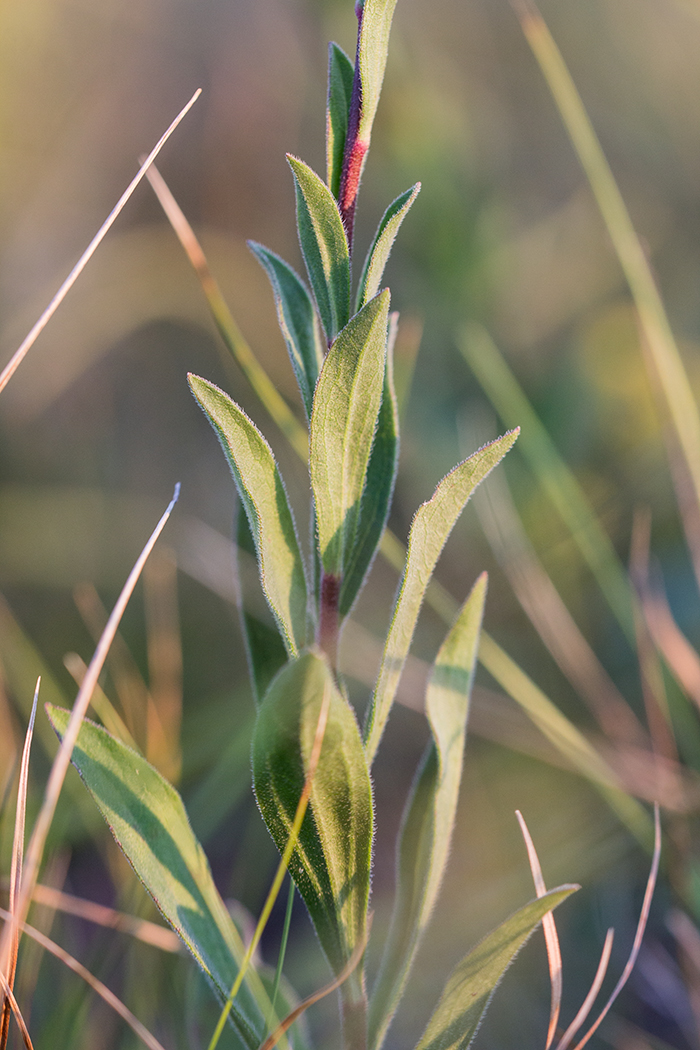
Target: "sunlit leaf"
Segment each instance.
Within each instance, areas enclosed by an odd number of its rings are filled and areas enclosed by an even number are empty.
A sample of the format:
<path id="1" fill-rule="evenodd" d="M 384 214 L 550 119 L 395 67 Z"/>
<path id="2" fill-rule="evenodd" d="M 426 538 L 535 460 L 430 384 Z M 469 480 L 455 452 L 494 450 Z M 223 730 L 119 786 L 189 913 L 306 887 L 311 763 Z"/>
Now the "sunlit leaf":
<path id="1" fill-rule="evenodd" d="M 421 762 L 403 818 L 397 861 L 397 889 L 393 915 L 380 970 L 370 1003 L 370 1046 L 375 1050 L 380 1046 L 405 987 L 417 948 L 437 898 L 447 862 L 457 806 L 461 778 L 469 701 L 476 662 L 487 580 L 484 573 L 477 581 L 438 653 L 427 685 L 426 710 L 433 738 Z"/>
<path id="2" fill-rule="evenodd" d="M 358 57 L 361 85 L 361 105 L 358 138 L 369 145 L 371 131 L 379 100 L 387 60 L 389 36 L 396 0 L 365 0 L 362 9 L 362 17 L 359 40 Z"/>
<path id="3" fill-rule="evenodd" d="M 243 410 L 215 385 L 190 373 L 188 378 L 191 389 L 215 429 L 227 458 L 250 525 L 259 563 L 262 586 L 289 654 L 294 656 L 305 643 L 307 595 L 304 568 L 292 515 L 281 476 L 270 446 Z"/>
<path id="4" fill-rule="evenodd" d="M 166 920 L 172 925 L 212 983 L 222 1001 L 226 1000 L 244 954 L 244 946 L 214 883 L 205 853 L 192 831 L 180 795 L 140 754 L 113 738 L 105 729 L 87 720 L 82 725 L 72 759 L 117 842 Z M 254 1050 L 263 1036 L 270 1003 L 255 971 L 250 969 L 230 1016 L 245 1045 Z M 48 717 L 59 736 L 65 732 L 71 712 L 46 704 Z"/>
<path id="5" fill-rule="evenodd" d="M 314 390 L 325 352 L 322 342 L 315 309 L 306 287 L 291 267 L 272 251 L 253 241 L 248 241 L 249 246 L 268 274 L 273 290 L 279 323 L 299 386 L 306 414 L 310 418 Z"/>
<path id="6" fill-rule="evenodd" d="M 348 322 L 350 315 L 350 262 L 348 244 L 338 206 L 329 189 L 316 173 L 299 159 L 288 155 L 288 160 L 295 178 L 297 211 L 297 223 L 300 245 L 328 344 L 332 343 L 338 333 Z"/>
<path id="7" fill-rule="evenodd" d="M 365 731 L 366 752 L 371 765 L 392 706 L 424 596 L 439 556 L 456 521 L 474 490 L 512 446 L 519 434 L 516 429 L 486 445 L 456 467 L 439 483 L 431 499 L 420 506 L 414 517 L 410 532 L 404 574 L 396 602 Z"/>
<path id="8" fill-rule="evenodd" d="M 389 206 L 381 220 L 365 261 L 357 291 L 356 309 L 358 309 L 377 294 L 392 247 L 400 226 L 420 191 L 420 183 L 416 183 L 413 187 L 402 194 Z"/>
<path id="9" fill-rule="evenodd" d="M 339 602 L 339 612 L 341 617 L 348 615 L 368 573 L 384 532 L 390 508 L 398 464 L 399 436 L 398 408 L 393 379 L 393 350 L 398 314 L 391 314 L 386 366 L 382 400 L 367 470 L 365 487 L 362 496 L 353 546 L 345 560 Z"/>
<path id="10" fill-rule="evenodd" d="M 507 969 L 546 913 L 558 905 L 579 887 L 573 886 L 562 886 L 531 902 L 517 912 L 491 933 L 459 963 L 448 980 L 440 1000 L 415 1050 L 466 1050 L 473 1038 L 495 990 Z"/>
<path id="11" fill-rule="evenodd" d="M 323 698 L 330 692 L 330 709 L 318 765 L 312 784 L 309 805 L 289 867 L 292 876 L 306 904 L 322 946 L 335 973 L 340 973 L 365 933 L 370 877 L 370 863 L 373 823 L 371 787 L 359 731 L 352 708 L 340 693 L 325 658 L 309 651 L 283 669 L 274 680 L 260 708 L 253 739 L 253 765 L 255 793 L 263 816 L 280 853 L 286 846 L 305 780 Z"/>
<path id="12" fill-rule="evenodd" d="M 327 184 L 333 196 L 337 200 L 339 192 L 342 167 L 348 124 L 348 117 L 352 92 L 354 72 L 353 63 L 337 44 L 329 43 L 328 87 L 326 131 Z"/>
<path id="13" fill-rule="evenodd" d="M 354 544 L 361 500 L 383 391 L 387 345 L 389 293 L 385 290 L 357 314 L 340 333 L 328 353 L 317 385 L 311 422 L 310 470 L 315 502 L 320 553 L 325 573 L 342 577 L 346 559 Z"/>

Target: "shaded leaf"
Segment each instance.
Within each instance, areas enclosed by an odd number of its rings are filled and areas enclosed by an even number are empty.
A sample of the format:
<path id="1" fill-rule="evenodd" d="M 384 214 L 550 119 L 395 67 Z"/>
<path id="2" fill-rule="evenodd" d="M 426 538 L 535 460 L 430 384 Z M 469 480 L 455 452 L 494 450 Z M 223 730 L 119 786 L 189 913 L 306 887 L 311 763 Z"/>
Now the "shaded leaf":
<path id="1" fill-rule="evenodd" d="M 295 157 L 286 155 L 295 179 L 298 235 L 309 278 L 329 346 L 348 321 L 350 316 L 350 263 L 348 243 L 337 203 L 326 185 L 312 169 Z"/>
<path id="2" fill-rule="evenodd" d="M 568 885 L 553 890 L 522 908 L 481 941 L 457 966 L 448 980 L 440 1000 L 415 1050 L 465 1050 L 470 1045 L 495 990 L 507 969 L 546 913 L 554 908 L 574 892 L 579 887 Z"/>
<path id="3" fill-rule="evenodd" d="M 393 351 L 398 315 L 393 313 L 390 317 L 386 367 L 381 405 L 367 470 L 366 481 L 361 500 L 353 547 L 345 561 L 339 601 L 339 611 L 341 618 L 348 615 L 368 574 L 386 526 L 393 493 L 398 463 L 399 441 L 398 429 L 399 425 L 398 410 L 393 378 Z"/>
<path id="4" fill-rule="evenodd" d="M 363 491 L 383 391 L 387 345 L 389 293 L 385 290 L 364 307 L 339 334 L 328 353 L 317 385 L 311 422 L 310 471 L 316 511 L 319 546 L 324 572 L 341 577 L 348 557 L 353 548 Z"/>
<path id="5" fill-rule="evenodd" d="M 317 770 L 312 784 L 309 805 L 289 867 L 292 876 L 306 904 L 322 946 L 336 975 L 342 971 L 357 944 L 365 937 L 373 826 L 372 791 L 359 731 L 352 708 L 339 691 L 326 659 L 316 652 L 308 652 L 282 669 L 274 680 L 259 710 L 253 741 L 253 768 L 256 797 L 266 823 L 280 852 L 285 850 L 305 780 L 323 698 L 330 691 L 330 709 Z"/>
<path id="6" fill-rule="evenodd" d="M 180 795 L 143 757 L 91 721 L 84 720 L 71 758 L 123 852 L 166 920 L 171 924 L 210 980 L 222 1001 L 226 1000 L 246 950 L 214 883 L 205 853 L 192 831 Z M 245 1045 L 255 1050 L 264 1034 L 269 1001 L 256 972 L 250 968 L 230 1016 Z M 65 732 L 71 712 L 46 704 L 47 715 L 59 737 Z"/>
<path id="7" fill-rule="evenodd" d="M 336 201 L 339 195 L 343 158 L 348 126 L 348 121 L 354 74 L 354 67 L 352 61 L 336 43 L 329 43 L 328 84 L 326 127 L 327 184 Z"/>
<path id="8" fill-rule="evenodd" d="M 420 765 L 403 818 L 397 861 L 397 892 L 391 924 L 380 971 L 370 1004 L 370 1046 L 375 1050 L 380 1046 L 405 987 L 417 948 L 437 898 L 449 854 L 461 780 L 469 701 L 476 663 L 487 581 L 485 573 L 478 579 L 439 651 L 432 669 L 426 692 L 426 711 L 433 738 Z"/>
<path id="9" fill-rule="evenodd" d="M 389 206 L 381 220 L 365 261 L 357 290 L 356 309 L 358 309 L 378 293 L 385 267 L 395 239 L 402 222 L 419 193 L 421 184 L 417 182 L 413 187 L 402 194 Z"/>
<path id="10" fill-rule="evenodd" d="M 292 515 L 287 499 L 285 488 L 270 446 L 243 410 L 215 385 L 190 373 L 188 380 L 192 391 L 214 427 L 230 466 L 250 527 L 258 559 L 262 586 L 289 654 L 294 656 L 305 643 L 307 594 L 304 568 Z"/>
<path id="11" fill-rule="evenodd" d="M 310 418 L 314 391 L 319 372 L 322 365 L 325 349 L 322 343 L 315 309 L 306 287 L 291 267 L 273 252 L 256 242 L 248 240 L 248 245 L 268 274 L 273 290 L 280 328 L 282 332 L 300 390 L 307 418 Z"/>
<path id="12" fill-rule="evenodd" d="M 374 757 L 395 696 L 398 683 L 410 646 L 422 600 L 441 551 L 457 519 L 475 488 L 502 458 L 516 440 L 519 431 L 514 430 L 486 445 L 456 467 L 439 483 L 431 499 L 419 507 L 411 526 L 404 574 L 397 598 L 365 730 L 366 750 L 370 766 Z"/>

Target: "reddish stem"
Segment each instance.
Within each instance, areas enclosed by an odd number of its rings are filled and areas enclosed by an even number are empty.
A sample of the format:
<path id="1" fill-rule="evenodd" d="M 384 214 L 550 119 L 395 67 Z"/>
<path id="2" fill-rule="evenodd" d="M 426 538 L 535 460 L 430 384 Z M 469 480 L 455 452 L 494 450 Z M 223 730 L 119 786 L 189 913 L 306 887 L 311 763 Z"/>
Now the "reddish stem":
<path id="1" fill-rule="evenodd" d="M 332 666 L 335 667 L 337 659 L 337 653 L 339 622 L 340 578 L 333 574 L 323 574 L 321 584 L 320 610 L 317 641 L 319 646 L 327 655 Z"/>
<path id="2" fill-rule="evenodd" d="M 359 51 L 363 12 L 361 5 L 357 3 L 356 10 L 358 21 L 358 32 L 355 67 L 344 154 L 339 191 L 339 206 L 351 255 L 352 251 L 355 206 L 366 153 L 369 143 L 359 140 L 358 136 L 362 106 L 362 90 L 360 74 L 360 55 Z"/>

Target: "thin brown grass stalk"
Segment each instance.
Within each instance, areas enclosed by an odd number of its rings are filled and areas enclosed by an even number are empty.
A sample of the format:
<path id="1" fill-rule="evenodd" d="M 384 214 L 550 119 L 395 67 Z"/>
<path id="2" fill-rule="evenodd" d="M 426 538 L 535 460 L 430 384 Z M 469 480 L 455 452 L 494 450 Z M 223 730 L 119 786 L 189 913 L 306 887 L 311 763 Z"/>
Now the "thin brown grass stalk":
<path id="1" fill-rule="evenodd" d="M 67 295 L 90 260 L 154 160 L 172 134 L 194 104 L 202 90 L 198 89 L 158 141 L 150 153 L 142 162 L 136 175 L 132 180 L 102 225 L 45 310 L 22 342 L 0 374 L 0 392 L 5 387 L 22 361 Z"/>

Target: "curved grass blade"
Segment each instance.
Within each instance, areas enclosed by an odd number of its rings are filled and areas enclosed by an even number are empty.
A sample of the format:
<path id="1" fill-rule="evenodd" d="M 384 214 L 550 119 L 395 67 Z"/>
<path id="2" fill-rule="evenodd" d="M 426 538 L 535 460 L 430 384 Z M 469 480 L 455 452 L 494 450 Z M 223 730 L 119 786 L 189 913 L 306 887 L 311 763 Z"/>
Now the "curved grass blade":
<path id="1" fill-rule="evenodd" d="M 256 242 L 249 240 L 248 245 L 268 274 L 273 290 L 280 326 L 300 390 L 307 418 L 310 419 L 314 392 L 319 372 L 323 363 L 324 353 L 315 309 L 306 287 L 291 267 L 273 252 Z"/>
<path id="2" fill-rule="evenodd" d="M 357 314 L 340 333 L 328 353 L 316 389 L 310 431 L 310 472 L 315 504 L 319 547 L 324 573 L 342 578 L 346 560 L 353 547 L 367 471 L 382 395 L 386 361 L 389 293 L 385 290 Z"/>
<path id="3" fill-rule="evenodd" d="M 353 546 L 345 562 L 339 600 L 339 612 L 341 619 L 349 614 L 368 574 L 384 532 L 391 504 L 398 465 L 399 445 L 399 415 L 393 375 L 393 353 L 398 323 L 398 313 L 389 315 L 389 331 L 383 393 L 362 495 Z"/>
<path id="4" fill-rule="evenodd" d="M 426 711 L 433 738 L 419 768 L 403 819 L 397 859 L 397 894 L 389 933 L 378 978 L 370 1001 L 369 1046 L 374 1050 L 380 1047 L 405 987 L 419 942 L 427 925 L 437 897 L 447 863 L 456 811 L 461 778 L 468 711 L 487 585 L 486 574 L 481 574 L 437 655 L 426 691 Z"/>
<path id="5" fill-rule="evenodd" d="M 309 278 L 329 346 L 350 318 L 350 258 L 347 238 L 337 204 L 328 187 L 311 168 L 297 158 L 286 155 L 295 179 L 298 235 Z"/>
<path id="6" fill-rule="evenodd" d="M 71 758 L 116 840 L 161 913 L 180 936 L 224 1002 L 246 951 L 214 883 L 204 851 L 192 831 L 180 795 L 142 756 L 109 735 L 103 728 L 85 719 Z M 247 983 L 231 1014 L 233 1022 L 246 1047 L 255 1050 L 264 1035 L 269 1000 L 254 972 L 249 970 Z M 46 704 L 48 717 L 60 738 L 65 733 L 70 712 Z"/>
<path id="7" fill-rule="evenodd" d="M 573 885 L 566 885 L 553 890 L 522 908 L 491 933 L 459 963 L 448 980 L 440 1000 L 415 1050 L 465 1050 L 470 1045 L 493 995 L 505 972 L 545 915 L 579 888 Z"/>
<path id="8" fill-rule="evenodd" d="M 356 310 L 360 309 L 367 302 L 376 295 L 379 290 L 385 267 L 400 226 L 415 200 L 422 185 L 417 182 L 412 188 L 404 192 L 389 205 L 380 222 L 374 239 L 368 252 L 358 286 L 356 301 Z"/>
<path id="9" fill-rule="evenodd" d="M 351 707 L 339 691 L 327 661 L 319 654 L 309 651 L 283 669 L 272 684 L 260 708 L 254 734 L 252 754 L 255 793 L 266 824 L 280 852 L 287 846 L 295 813 L 307 776 L 314 736 L 324 695 L 330 697 L 328 721 L 316 773 L 311 786 L 309 806 L 288 868 L 304 900 L 334 974 L 339 975 L 366 933 L 373 820 L 371 786 L 358 727 Z"/>
<path id="10" fill-rule="evenodd" d="M 249 522 L 258 558 L 262 586 L 290 657 L 294 656 L 305 643 L 307 594 L 304 568 L 292 515 L 283 482 L 270 446 L 246 414 L 222 391 L 212 383 L 190 373 L 188 380 L 193 393 L 216 432 L 228 461 Z"/>
<path id="11" fill-rule="evenodd" d="M 568 529 L 631 644 L 635 645 L 630 586 L 626 573 L 611 541 L 598 520 L 577 480 L 560 455 L 546 430 L 489 334 L 478 325 L 471 324 L 464 327 L 458 341 L 459 349 L 506 426 L 516 419 L 524 431 L 520 447 L 532 470 Z"/>
<path id="12" fill-rule="evenodd" d="M 439 483 L 431 499 L 419 507 L 412 522 L 403 577 L 396 603 L 365 731 L 367 762 L 371 765 L 392 706 L 401 673 L 411 642 L 421 605 L 438 558 L 455 523 L 475 488 L 500 461 L 516 440 L 519 431 L 514 430 L 486 445 L 456 467 Z"/>
<path id="13" fill-rule="evenodd" d="M 336 43 L 329 43 L 327 115 L 326 120 L 326 144 L 327 184 L 333 196 L 337 200 L 339 195 L 343 158 L 346 140 L 354 74 L 354 67 L 352 61 Z"/>

